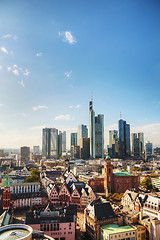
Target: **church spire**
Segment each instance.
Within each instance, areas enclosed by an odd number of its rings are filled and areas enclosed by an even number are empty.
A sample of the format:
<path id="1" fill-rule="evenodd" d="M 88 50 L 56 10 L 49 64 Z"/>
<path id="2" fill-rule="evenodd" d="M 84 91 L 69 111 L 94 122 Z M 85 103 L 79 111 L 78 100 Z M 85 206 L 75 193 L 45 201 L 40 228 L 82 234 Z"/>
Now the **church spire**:
<path id="1" fill-rule="evenodd" d="M 5 183 L 5 187 L 10 187 L 10 184 L 9 175 L 8 172 L 6 178 Z"/>

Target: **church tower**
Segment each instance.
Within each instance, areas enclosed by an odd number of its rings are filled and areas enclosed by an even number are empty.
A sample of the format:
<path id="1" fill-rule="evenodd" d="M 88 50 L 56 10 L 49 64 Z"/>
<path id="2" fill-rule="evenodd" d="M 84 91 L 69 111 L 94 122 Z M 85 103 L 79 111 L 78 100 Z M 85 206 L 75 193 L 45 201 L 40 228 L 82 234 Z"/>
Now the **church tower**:
<path id="1" fill-rule="evenodd" d="M 113 177 L 113 165 L 111 164 L 111 160 L 110 156 L 107 156 L 106 159 L 106 163 L 104 167 L 104 188 L 106 196 L 113 191 L 114 186 Z"/>
<path id="2" fill-rule="evenodd" d="M 10 186 L 10 182 L 8 172 L 7 174 L 5 183 L 5 187 L 3 193 L 3 209 L 8 209 L 10 207 L 11 195 Z"/>

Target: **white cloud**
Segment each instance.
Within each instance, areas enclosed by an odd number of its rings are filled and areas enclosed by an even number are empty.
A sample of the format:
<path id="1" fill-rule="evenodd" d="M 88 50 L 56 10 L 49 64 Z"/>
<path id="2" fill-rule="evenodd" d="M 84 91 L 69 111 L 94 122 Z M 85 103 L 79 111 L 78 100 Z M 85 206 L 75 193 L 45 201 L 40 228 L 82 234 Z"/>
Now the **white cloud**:
<path id="1" fill-rule="evenodd" d="M 48 109 L 48 107 L 44 105 L 40 105 L 33 107 L 33 111 L 36 111 L 40 109 Z"/>
<path id="2" fill-rule="evenodd" d="M 39 53 L 36 53 L 37 58 L 38 57 L 42 56 L 42 52 L 37 52 Z"/>
<path id="3" fill-rule="evenodd" d="M 70 31 L 66 31 L 64 32 L 59 32 L 58 35 L 63 38 L 61 39 L 65 42 L 68 42 L 70 44 L 75 44 L 77 42 L 75 38 L 76 37 L 73 37 Z"/>
<path id="4" fill-rule="evenodd" d="M 4 104 L 0 103 L 0 107 L 4 106 L 2 105 Z"/>
<path id="5" fill-rule="evenodd" d="M 6 70 L 11 71 L 11 67 L 10 66 L 6 68 L 8 69 Z"/>
<path id="6" fill-rule="evenodd" d="M 40 126 L 35 126 L 30 128 L 30 130 L 41 130 L 47 126 L 42 125 Z"/>
<path id="7" fill-rule="evenodd" d="M 19 38 L 15 35 L 9 34 L 5 34 L 5 36 L 4 34 L 2 38 L 5 39 L 11 38 L 15 40 L 17 40 Z"/>
<path id="8" fill-rule="evenodd" d="M 0 64 L 0 70 L 4 69 L 3 68 L 2 64 L 1 66 Z"/>
<path id="9" fill-rule="evenodd" d="M 0 47 L 1 52 L 6 53 L 4 54 L 8 54 L 8 52 L 6 48 L 2 46 L 3 47 Z"/>
<path id="10" fill-rule="evenodd" d="M 30 73 L 27 68 L 26 70 L 25 68 L 24 76 L 28 76 Z"/>
<path id="11" fill-rule="evenodd" d="M 68 106 L 68 108 L 73 109 L 79 109 L 80 107 L 80 105 L 78 104 L 75 106 L 72 105 Z"/>
<path id="12" fill-rule="evenodd" d="M 23 87 L 25 87 L 23 79 L 20 79 L 22 80 L 17 82 Z"/>
<path id="13" fill-rule="evenodd" d="M 75 119 L 68 114 L 65 115 L 61 114 L 63 115 L 59 115 L 54 118 L 54 120 L 61 120 L 68 121 L 72 121 Z"/>
<path id="14" fill-rule="evenodd" d="M 16 75 L 19 76 L 19 72 L 18 69 L 15 69 L 11 71 Z"/>
<path id="15" fill-rule="evenodd" d="M 72 72 L 73 71 L 69 71 L 68 73 L 68 71 L 64 73 L 67 78 L 69 78 Z"/>

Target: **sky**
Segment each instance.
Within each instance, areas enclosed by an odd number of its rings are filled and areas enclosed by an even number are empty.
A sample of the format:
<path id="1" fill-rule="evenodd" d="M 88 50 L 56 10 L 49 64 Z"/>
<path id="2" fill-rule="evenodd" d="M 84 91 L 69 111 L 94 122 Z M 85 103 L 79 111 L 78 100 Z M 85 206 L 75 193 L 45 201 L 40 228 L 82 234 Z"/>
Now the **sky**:
<path id="1" fill-rule="evenodd" d="M 79 124 L 89 125 L 89 102 L 92 96 L 95 114 L 104 114 L 105 120 L 105 148 L 108 143 L 108 130 L 117 129 L 121 111 L 124 120 L 131 125 L 131 132 L 144 132 L 145 140 L 149 140 L 156 146 L 160 146 L 160 26 L 160 0 L 87 0 L 0 0 L 0 148 L 18 148 L 24 145 L 29 146 L 42 145 L 42 127 L 54 127 L 67 132 L 67 147 L 69 147 L 70 133 L 76 131 Z"/>

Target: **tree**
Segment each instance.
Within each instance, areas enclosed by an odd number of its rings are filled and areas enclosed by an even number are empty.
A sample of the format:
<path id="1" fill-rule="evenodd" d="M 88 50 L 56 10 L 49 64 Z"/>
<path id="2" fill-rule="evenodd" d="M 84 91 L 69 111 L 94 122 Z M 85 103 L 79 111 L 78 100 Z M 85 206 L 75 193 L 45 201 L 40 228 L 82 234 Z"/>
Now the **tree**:
<path id="1" fill-rule="evenodd" d="M 29 169 L 31 170 L 31 176 L 26 178 L 23 182 L 25 183 L 30 182 L 40 182 L 40 171 L 34 168 Z"/>
<path id="2" fill-rule="evenodd" d="M 151 190 L 153 187 L 151 182 L 151 178 L 149 177 L 145 177 L 140 183 L 141 186 L 148 190 Z"/>

